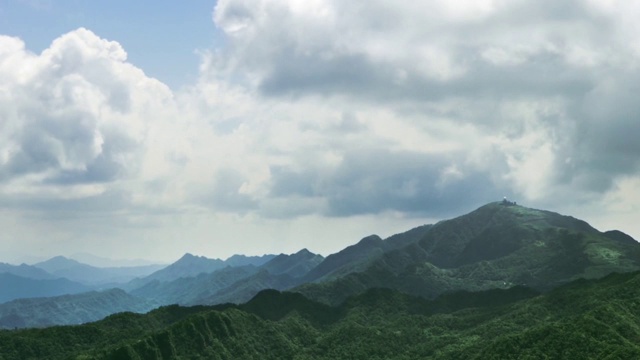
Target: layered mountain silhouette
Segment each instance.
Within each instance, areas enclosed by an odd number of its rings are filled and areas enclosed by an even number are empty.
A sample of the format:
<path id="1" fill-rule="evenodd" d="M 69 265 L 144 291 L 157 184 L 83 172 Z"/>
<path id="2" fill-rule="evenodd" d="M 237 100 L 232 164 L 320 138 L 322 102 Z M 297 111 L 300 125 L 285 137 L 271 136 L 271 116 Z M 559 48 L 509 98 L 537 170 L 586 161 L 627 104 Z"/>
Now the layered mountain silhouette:
<path id="1" fill-rule="evenodd" d="M 137 298 L 119 289 L 113 289 L 100 292 L 95 291 L 72 295 L 64 295 L 55 297 L 33 298 L 14 300 L 0 305 L 0 328 L 11 329 L 29 327 L 43 327 L 55 325 L 63 325 L 80 324 L 100 320 L 109 315 L 120 312 L 136 312 L 141 313 L 146 312 L 158 306 L 156 303 Z"/>
<path id="2" fill-rule="evenodd" d="M 485 205 L 465 215 L 431 225 L 424 225 L 384 239 L 375 235 L 367 236 L 355 244 L 325 258 L 304 249 L 294 254 L 266 255 L 259 257 L 236 255 L 224 260 L 186 254 L 176 262 L 152 273 L 118 286 L 127 291 L 129 298 L 122 297 L 122 292 L 92 293 L 83 297 L 65 299 L 65 306 L 72 308 L 74 303 L 102 297 L 121 298 L 133 312 L 153 304 L 210 305 L 230 303 L 243 304 L 265 289 L 294 292 L 295 296 L 336 308 L 349 299 L 369 299 L 380 289 L 423 299 L 440 299 L 428 306 L 452 310 L 465 304 L 462 297 L 451 296 L 461 291 L 470 292 L 484 291 L 485 298 L 492 298 L 491 291 L 509 291 L 531 296 L 579 279 L 596 279 L 614 272 L 622 273 L 640 270 L 640 245 L 632 237 L 617 230 L 600 232 L 581 220 L 547 211 L 533 209 L 509 203 L 496 202 Z M 37 272 L 43 269 L 22 267 L 21 271 L 44 277 L 38 281 L 59 281 L 55 292 L 42 294 L 29 292 L 5 297 L 6 301 L 22 297 L 51 296 L 91 290 L 80 284 L 78 289 L 70 287 L 68 279 L 54 279 L 69 268 L 86 269 L 86 275 L 92 274 L 93 269 L 68 259 L 56 258 L 37 265 L 50 272 Z M 0 286 L 8 281 L 36 281 L 6 271 L 0 275 Z M 27 286 L 13 286 L 14 290 L 31 286 L 47 289 L 43 284 Z M 60 324 L 74 323 L 61 317 L 54 321 Z M 18 267 L 5 266 L 15 272 Z M 112 306 L 110 311 L 121 311 Z"/>
<path id="3" fill-rule="evenodd" d="M 48 260 L 34 264 L 34 267 L 44 270 L 48 273 L 60 278 L 62 277 L 91 286 L 95 286 L 128 282 L 136 278 L 147 276 L 163 268 L 163 265 L 149 265 L 125 267 L 108 267 L 102 268 L 89 265 L 61 256 L 57 256 Z"/>
<path id="4" fill-rule="evenodd" d="M 92 288 L 84 285 L 64 278 L 52 279 L 36 279 L 24 277 L 5 272 L 0 274 L 0 303 L 23 298 L 46 297 L 68 294 L 75 294 L 92 290 Z"/>
<path id="5" fill-rule="evenodd" d="M 275 257 L 275 255 L 252 256 L 234 255 L 226 260 L 216 259 L 212 259 L 202 256 L 198 256 L 187 253 L 175 262 L 145 277 L 138 279 L 124 288 L 129 289 L 133 289 L 155 281 L 160 282 L 169 282 L 184 278 L 194 277 L 203 274 L 211 273 L 229 266 L 259 266 Z"/>
<path id="6" fill-rule="evenodd" d="M 217 259 L 208 259 L 187 254 L 175 263 L 147 277 L 135 281 L 127 286 L 143 284 L 130 290 L 131 294 L 157 301 L 163 304 L 213 304 L 227 302 L 242 302 L 248 300 L 261 290 L 268 288 L 275 288 L 279 289 L 288 288 L 299 283 L 297 279 L 319 264 L 325 258 L 304 249 L 295 254 L 288 255 L 284 254 L 250 258 L 248 257 L 235 256 L 228 259 L 242 266 L 228 266 L 212 271 L 200 271 L 204 269 L 213 269 L 206 264 L 219 264 Z M 161 280 L 172 278 L 164 275 L 174 268 L 181 269 L 189 268 L 192 274 L 198 272 L 197 276 L 186 276 L 166 281 Z"/>
<path id="7" fill-rule="evenodd" d="M 173 264 L 145 278 L 137 280 L 128 285 L 132 294 L 165 304 L 208 305 L 228 302 L 241 303 L 248 300 L 262 289 L 289 290 L 299 292 L 312 299 L 334 305 L 349 297 L 373 288 L 389 288 L 430 299 L 447 292 L 462 290 L 472 291 L 521 285 L 543 291 L 579 278 L 597 278 L 612 272 L 625 272 L 640 269 L 640 245 L 631 237 L 619 231 L 600 232 L 581 220 L 547 211 L 532 209 L 512 204 L 496 202 L 485 205 L 468 214 L 432 225 L 421 226 L 383 240 L 375 235 L 369 236 L 335 254 L 323 258 L 304 249 L 295 254 L 273 256 L 261 264 L 240 261 L 240 266 L 231 266 L 218 259 L 209 259 L 188 254 Z"/>
<path id="8" fill-rule="evenodd" d="M 25 264 L 17 265 L 13 265 L 5 263 L 0 263 L 0 274 L 3 273 L 11 274 L 19 276 L 26 278 L 44 280 L 50 280 L 58 278 L 50 273 L 40 268 Z"/>

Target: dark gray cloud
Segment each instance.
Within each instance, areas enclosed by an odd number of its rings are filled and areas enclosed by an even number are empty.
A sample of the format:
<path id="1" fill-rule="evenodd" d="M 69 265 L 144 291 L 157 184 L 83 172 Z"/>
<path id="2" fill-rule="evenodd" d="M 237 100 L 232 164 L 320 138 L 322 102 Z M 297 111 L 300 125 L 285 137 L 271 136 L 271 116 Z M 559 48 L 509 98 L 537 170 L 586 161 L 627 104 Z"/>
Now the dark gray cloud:
<path id="1" fill-rule="evenodd" d="M 263 93 L 267 95 L 347 95 L 351 97 L 393 101 L 400 99 L 435 100 L 451 97 L 513 96 L 552 95 L 581 92 L 590 86 L 589 70 L 567 63 L 564 52 L 576 35 L 596 36 L 598 41 L 608 41 L 599 34 L 608 23 L 601 17 L 586 9 L 581 0 L 561 4 L 551 1 L 533 4 L 519 2 L 505 6 L 488 17 L 474 21 L 460 22 L 437 19 L 440 2 L 433 2 L 434 10 L 401 2 L 393 6 L 376 2 L 366 5 L 323 1 L 331 16 L 324 18 L 307 9 L 297 13 L 293 5 L 264 3 L 260 6 L 247 2 L 222 2 L 217 6 L 216 19 L 219 26 L 232 33 L 231 52 L 228 58 L 235 71 L 254 74 Z M 491 63 L 483 54 L 492 48 L 503 52 L 503 63 Z M 413 7 L 424 12 L 410 13 Z M 377 45 L 388 48 L 374 49 Z"/>
<path id="2" fill-rule="evenodd" d="M 576 126 L 575 133 L 571 134 L 571 146 L 566 153 L 565 163 L 561 165 L 561 172 L 567 182 L 582 175 L 587 188 L 600 192 L 609 190 L 618 175 L 630 175 L 637 174 L 640 170 L 640 143 L 637 138 L 640 133 L 640 104 L 635 97 L 639 90 L 640 73 L 632 73 L 623 72 L 616 74 L 610 74 L 609 81 L 602 82 L 582 98 L 570 115 L 574 117 Z"/>
<path id="3" fill-rule="evenodd" d="M 225 168 L 218 171 L 213 182 L 210 186 L 202 187 L 194 192 L 195 197 L 194 199 L 197 203 L 208 208 L 212 208 L 224 212 L 229 212 L 245 214 L 250 211 L 255 210 L 258 206 L 258 201 L 249 195 L 242 192 L 243 184 L 247 182 L 247 177 L 238 171 L 231 168 Z"/>
<path id="4" fill-rule="evenodd" d="M 214 16 L 217 25 L 229 35 L 230 42 L 223 57 L 214 65 L 225 68 L 233 74 L 248 74 L 249 84 L 267 98 L 341 98 L 364 106 L 383 106 L 418 122 L 429 122 L 429 118 L 446 116 L 452 123 L 470 124 L 488 136 L 501 136 L 501 155 L 488 160 L 487 168 L 494 168 L 493 178 L 511 179 L 511 191 L 539 201 L 567 191 L 602 194 L 612 189 L 618 178 L 640 173 L 640 146 L 636 145 L 638 103 L 634 98 L 640 73 L 637 66 L 637 52 L 631 44 L 637 41 L 636 30 L 620 9 L 606 9 L 604 5 L 583 0 L 502 3 L 433 1 L 425 3 L 372 1 L 367 3 L 322 0 L 301 8 L 293 1 L 271 2 L 219 1 Z M 297 173 L 275 169 L 275 173 L 305 196 L 309 193 L 326 195 L 332 209 L 348 203 L 346 194 L 333 193 L 327 188 L 340 189 L 342 181 L 356 181 L 345 175 L 328 177 L 325 170 Z M 382 187 L 399 188 L 400 178 L 382 177 L 373 169 L 361 168 L 362 178 Z M 335 185 L 320 190 L 294 182 L 296 176 L 306 183 L 317 177 Z M 410 212 L 420 208 L 405 198 L 405 206 L 387 201 L 388 207 Z M 358 201 L 371 203 L 362 208 L 378 209 L 384 207 L 364 194 Z M 274 195 L 280 194 L 286 186 L 275 181 L 272 190 Z M 427 198 L 434 198 L 426 187 L 415 194 Z M 527 180 L 526 172 L 539 171 L 541 175 Z M 540 149 L 549 149 L 545 154 L 550 159 L 542 159 Z M 356 199 L 361 193 L 350 189 Z"/>
<path id="5" fill-rule="evenodd" d="M 353 150 L 345 153 L 342 161 L 334 168 L 323 168 L 309 163 L 305 168 L 295 171 L 285 168 L 272 167 L 272 177 L 271 196 L 277 198 L 303 199 L 308 198 L 321 198 L 325 200 L 326 208 L 318 210 L 329 216 L 347 216 L 378 213 L 392 211 L 419 216 L 440 216 L 454 214 L 466 208 L 471 204 L 477 204 L 498 200 L 503 196 L 512 194 L 499 187 L 490 174 L 468 168 L 462 164 L 456 164 L 456 159 L 450 156 L 441 156 L 405 151 L 395 152 L 381 148 Z"/>

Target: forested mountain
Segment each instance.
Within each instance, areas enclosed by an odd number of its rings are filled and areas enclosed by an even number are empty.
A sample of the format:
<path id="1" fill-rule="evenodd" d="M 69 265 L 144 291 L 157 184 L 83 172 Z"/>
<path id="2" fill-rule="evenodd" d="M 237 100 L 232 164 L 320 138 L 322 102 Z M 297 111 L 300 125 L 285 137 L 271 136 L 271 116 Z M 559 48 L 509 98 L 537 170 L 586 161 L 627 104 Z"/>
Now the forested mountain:
<path id="1" fill-rule="evenodd" d="M 612 353 L 614 358 L 636 358 L 640 352 L 633 339 L 640 338 L 639 296 L 640 244 L 620 231 L 601 232 L 573 217 L 504 202 L 488 204 L 457 218 L 415 228 L 384 240 L 374 235 L 325 258 L 303 249 L 296 254 L 248 258 L 237 255 L 225 261 L 187 255 L 165 269 L 127 284 L 129 294 L 119 291 L 108 292 L 104 297 L 120 300 L 133 311 L 144 311 L 150 304 L 227 304 L 186 308 L 174 306 L 163 307 L 145 315 L 121 314 L 84 326 L 0 333 L 0 359 L 39 358 L 49 350 L 63 357 L 122 359 L 154 358 L 264 358 L 333 359 L 337 358 L 398 359 L 502 359 L 524 354 L 522 358 L 585 358 L 588 353 L 597 359 Z M 37 318 L 48 307 L 59 307 L 51 315 L 60 324 L 84 319 L 72 310 L 66 318 L 62 309 L 102 308 L 102 295 L 92 293 L 49 301 L 45 299 L 10 304 L 15 310 L 0 318 L 6 324 L 44 324 L 46 319 Z M 75 346 L 57 346 L 60 336 Z M 16 317 L 18 312 L 29 316 Z M 109 311 L 121 311 L 112 306 Z"/>
<path id="2" fill-rule="evenodd" d="M 378 235 L 372 235 L 364 238 L 354 245 L 345 248 L 337 253 L 327 256 L 326 259 L 304 277 L 304 282 L 320 282 L 335 279 L 350 273 L 364 270 L 375 260 L 381 256 L 386 252 L 406 246 L 420 240 L 428 231 L 432 225 L 423 225 L 403 233 L 394 235 L 383 241 Z"/>
<path id="3" fill-rule="evenodd" d="M 349 296 L 374 287 L 393 288 L 410 294 L 431 298 L 448 291 L 505 288 L 517 285 L 523 285 L 542 290 L 546 290 L 578 278 L 597 278 L 612 272 L 625 272 L 640 269 L 640 245 L 627 235 L 620 232 L 602 233 L 583 221 L 556 213 L 501 203 L 491 203 L 463 216 L 435 224 L 427 230 L 422 238 L 403 247 L 390 250 L 370 261 L 365 267 L 329 281 L 304 284 L 295 289 L 309 297 L 332 304 L 337 304 Z M 376 239 L 369 242 L 379 244 Z"/>
<path id="4" fill-rule="evenodd" d="M 640 357 L 640 310 L 637 300 L 640 296 L 640 272 L 613 274 L 598 280 L 577 280 L 542 295 L 524 287 L 447 294 L 432 300 L 406 295 L 390 289 L 371 289 L 337 306 L 330 306 L 310 300 L 299 294 L 265 290 L 246 304 L 190 307 L 169 306 L 157 309 L 146 315 L 127 313 L 113 315 L 101 321 L 87 325 L 0 332 L 0 358 L 7 359 L 42 358 L 55 359 L 162 359 L 185 358 L 228 359 L 344 359 L 351 358 L 374 359 L 522 359 L 526 358 L 581 359 L 630 359 Z"/>

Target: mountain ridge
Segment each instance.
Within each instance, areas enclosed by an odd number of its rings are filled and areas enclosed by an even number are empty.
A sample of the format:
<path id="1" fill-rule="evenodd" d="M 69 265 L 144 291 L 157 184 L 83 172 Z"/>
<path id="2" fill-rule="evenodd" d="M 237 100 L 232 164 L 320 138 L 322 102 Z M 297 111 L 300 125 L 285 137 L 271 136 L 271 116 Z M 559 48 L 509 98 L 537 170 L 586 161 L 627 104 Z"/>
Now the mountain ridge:
<path id="1" fill-rule="evenodd" d="M 90 265 L 62 256 L 56 256 L 47 260 L 32 265 L 58 277 L 64 278 L 90 286 L 102 286 L 120 283 L 126 283 L 136 278 L 146 276 L 163 268 L 165 265 L 150 265 L 123 267 L 97 267 Z"/>
<path id="2" fill-rule="evenodd" d="M 36 279 L 23 277 L 9 273 L 0 273 L 0 300 L 0 304 L 16 299 L 55 296 L 69 294 L 74 294 L 94 290 L 90 287 L 64 278 L 48 279 Z"/>
<path id="3" fill-rule="evenodd" d="M 84 325 L 0 332 L 0 356 L 8 360 L 28 358 L 68 359 L 211 358 L 314 359 L 361 358 L 400 359 L 505 359 L 528 358 L 637 358 L 640 354 L 640 347 L 634 339 L 640 338 L 640 317 L 637 312 L 640 293 L 640 271 L 622 274 L 615 273 L 599 279 L 573 281 L 541 295 L 523 287 L 445 294 L 431 301 L 389 289 L 370 289 L 335 306 L 319 303 L 296 293 L 263 290 L 245 304 L 191 307 L 165 306 L 144 314 L 123 313 L 112 315 L 98 322 Z"/>
<path id="4" fill-rule="evenodd" d="M 598 278 L 613 272 L 626 272 L 640 269 L 640 245 L 632 237 L 617 230 L 601 232 L 582 220 L 549 211 L 528 208 L 519 205 L 494 202 L 482 206 L 466 214 L 431 225 L 422 225 L 384 239 L 376 235 L 365 236 L 360 241 L 324 258 L 305 249 L 292 254 L 253 256 L 235 255 L 224 260 L 208 258 L 187 253 L 174 263 L 146 277 L 133 280 L 121 286 L 130 294 L 163 305 L 174 304 L 191 305 L 246 302 L 264 289 L 297 292 L 312 300 L 336 306 L 346 299 L 376 288 L 386 288 L 431 300 L 443 294 L 462 291 L 479 291 L 524 286 L 540 291 L 546 291 L 579 278 Z"/>
<path id="5" fill-rule="evenodd" d="M 120 312 L 135 312 L 142 313 L 154 309 L 158 304 L 132 296 L 120 289 L 110 289 L 102 291 L 94 291 L 75 294 L 69 294 L 52 297 L 23 298 L 0 304 L 0 329 L 44 327 L 56 325 L 69 325 L 80 324 L 100 320 L 109 315 Z"/>
<path id="6" fill-rule="evenodd" d="M 487 204 L 467 214 L 430 226 L 421 239 L 402 247 L 388 250 L 369 263 L 365 268 L 328 281 L 303 284 L 294 289 L 311 298 L 335 304 L 370 287 L 386 287 L 429 298 L 448 291 L 465 290 L 472 291 L 523 284 L 544 290 L 581 277 L 599 277 L 615 271 L 622 272 L 640 270 L 640 244 L 619 233 L 602 233 L 581 220 L 552 212 L 496 202 Z"/>

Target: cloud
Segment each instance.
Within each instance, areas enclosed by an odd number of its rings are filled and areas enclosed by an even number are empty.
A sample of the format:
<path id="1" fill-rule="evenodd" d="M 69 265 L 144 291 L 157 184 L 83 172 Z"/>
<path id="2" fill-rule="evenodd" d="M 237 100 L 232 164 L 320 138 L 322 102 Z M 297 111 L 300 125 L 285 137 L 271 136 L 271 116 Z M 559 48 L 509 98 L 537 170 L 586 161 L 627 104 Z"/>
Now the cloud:
<path id="1" fill-rule="evenodd" d="M 273 234 L 294 222 L 326 229 L 328 221 L 357 221 L 374 225 L 381 219 L 447 218 L 506 195 L 528 205 L 557 209 L 569 199 L 584 208 L 627 209 L 624 195 L 640 179 L 640 147 L 634 137 L 640 129 L 636 118 L 640 52 L 638 9 L 634 1 L 615 7 L 599 1 L 536 2 L 487 0 L 414 2 L 309 0 L 269 1 L 218 0 L 212 20 L 226 38 L 221 47 L 204 52 L 198 82 L 174 92 L 127 61 L 126 51 L 116 41 L 104 39 L 84 28 L 60 36 L 40 54 L 30 53 L 19 38 L 0 36 L 0 201 L 2 206 L 54 220 L 81 216 L 97 226 L 104 215 L 103 231 L 115 234 L 114 223 L 123 228 L 152 229 L 165 240 L 184 231 L 204 240 L 220 220 L 229 233 L 235 223 L 252 224 L 251 237 L 261 234 L 260 226 L 272 226 Z M 88 230 L 64 221 L 65 229 L 69 238 L 82 238 Z M 166 219 L 171 217 L 171 231 L 163 235 Z M 198 231 L 186 231 L 196 222 Z"/>
<path id="2" fill-rule="evenodd" d="M 20 39 L 0 36 L 3 50 L 0 54 L 0 77 L 3 81 L 0 90 L 0 131 L 0 186 L 4 194 L 13 195 L 17 192 L 43 195 L 56 191 L 83 196 L 81 190 L 92 184 L 96 193 L 104 191 L 107 185 L 135 175 L 139 167 L 148 125 L 145 116 L 152 115 L 144 109 L 151 103 L 171 96 L 166 86 L 144 76 L 143 72 L 126 62 L 126 53 L 118 43 L 101 39 L 87 29 L 79 29 L 57 39 L 39 55 L 27 51 Z"/>
<path id="3" fill-rule="evenodd" d="M 353 149 L 344 154 L 339 164 L 331 168 L 322 167 L 312 163 L 305 168 L 294 172 L 287 169 L 273 169 L 271 196 L 289 198 L 293 203 L 298 198 L 318 198 L 324 200 L 322 211 L 327 216 L 347 216 L 393 212 L 426 216 L 452 214 L 470 204 L 477 204 L 497 199 L 501 194 L 496 189 L 489 174 L 464 167 L 471 172 L 464 174 L 455 163 L 455 156 L 442 157 L 407 151 L 393 152 L 383 148 Z"/>
<path id="4" fill-rule="evenodd" d="M 222 1 L 217 2 L 213 17 L 216 24 L 228 37 L 229 43 L 205 69 L 224 77 L 228 74 L 266 98 L 312 103 L 318 99 L 334 104 L 357 104 L 358 110 L 367 112 L 392 110 L 394 123 L 423 133 L 423 137 L 433 136 L 433 122 L 444 122 L 470 128 L 476 141 L 456 149 L 458 160 L 463 162 L 481 158 L 492 181 L 483 183 L 488 187 L 508 188 L 528 200 L 548 204 L 563 194 L 590 201 L 612 189 L 616 178 L 637 174 L 640 151 L 634 138 L 638 109 L 632 95 L 639 72 L 640 51 L 637 21 L 632 20 L 638 13 L 637 3 L 631 2 L 620 8 L 596 1 L 542 2 L 513 1 L 427 2 L 346 2 L 323 0 L 309 2 L 289 1 Z M 323 171 L 297 173 L 279 170 L 278 176 L 289 177 L 299 176 L 310 182 L 313 176 L 322 178 Z M 294 185 L 305 194 L 311 192 L 308 186 Z M 397 137 L 388 146 L 408 143 Z M 274 195 L 282 192 L 283 185 L 275 185 Z M 430 169 L 430 179 L 436 179 L 435 169 Z M 386 139 L 385 134 L 375 133 L 378 139 Z"/>
<path id="5" fill-rule="evenodd" d="M 413 99 L 423 101 L 462 96 L 511 95 L 551 94 L 585 86 L 584 73 L 572 65 L 597 52 L 592 43 L 574 45 L 573 40 L 577 35 L 590 40 L 600 32 L 600 22 L 581 2 L 572 2 L 571 6 L 562 6 L 550 1 L 533 6 L 523 1 L 511 2 L 491 1 L 458 3 L 454 6 L 443 0 L 417 4 L 409 1 L 396 2 L 392 5 L 382 1 L 362 2 L 318 1 L 303 5 L 295 0 L 276 2 L 265 0 L 260 2 L 236 1 L 219 1 L 214 12 L 214 21 L 231 39 L 229 54 L 216 65 L 225 65 L 235 74 L 246 73 L 249 80 L 265 94 L 302 96 L 312 94 L 334 95 L 342 94 L 354 97 L 381 100 Z"/>

